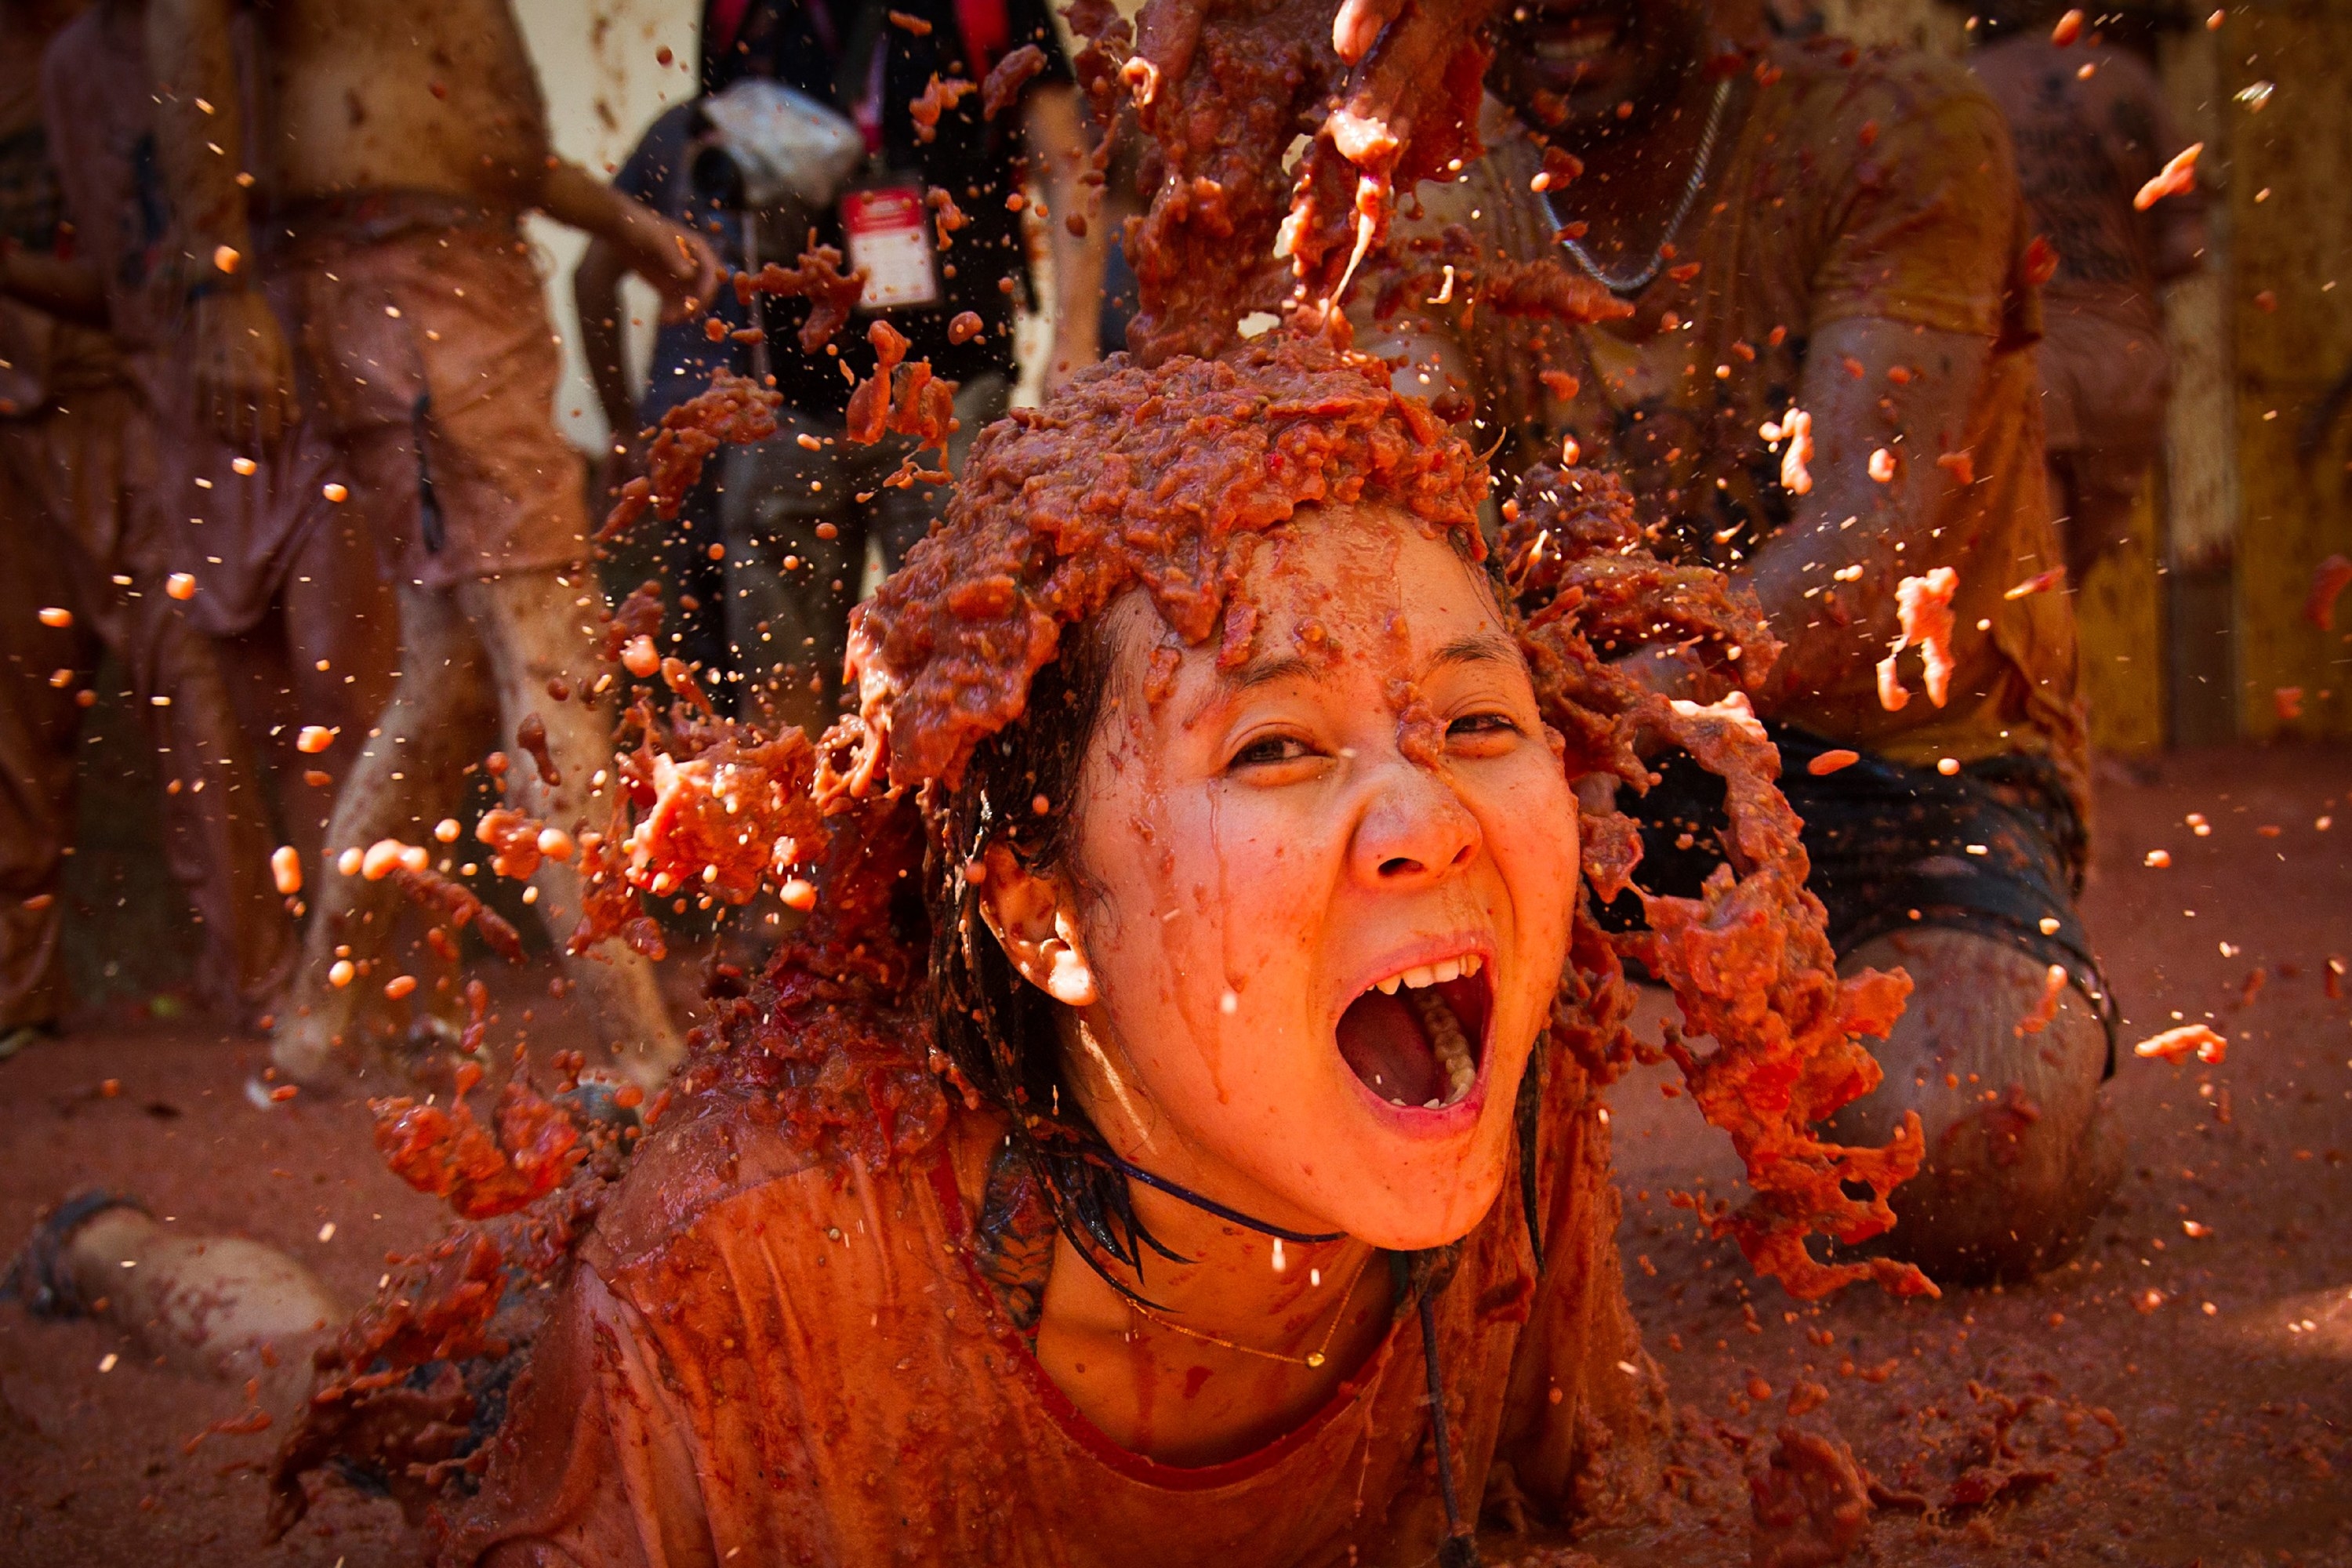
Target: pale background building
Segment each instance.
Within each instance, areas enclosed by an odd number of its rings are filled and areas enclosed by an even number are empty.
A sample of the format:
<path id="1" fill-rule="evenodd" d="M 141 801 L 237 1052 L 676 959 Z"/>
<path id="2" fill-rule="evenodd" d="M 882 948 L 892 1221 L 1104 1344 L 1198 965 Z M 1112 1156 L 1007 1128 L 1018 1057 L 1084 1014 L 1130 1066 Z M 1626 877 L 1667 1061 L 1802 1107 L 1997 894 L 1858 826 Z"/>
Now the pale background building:
<path id="1" fill-rule="evenodd" d="M 517 0 L 516 9 L 538 68 L 557 152 L 608 176 L 625 160 L 646 127 L 667 106 L 696 94 L 700 0 Z M 585 246 L 585 237 L 534 216 L 528 222 L 565 352 L 565 378 L 558 400 L 557 416 L 578 445 L 593 450 L 607 434 L 581 357 L 570 277 Z M 625 297 L 639 327 L 629 334 L 633 372 L 640 373 L 651 342 L 656 297 L 651 289 L 631 279 Z M 666 48 L 671 63 L 660 63 Z"/>

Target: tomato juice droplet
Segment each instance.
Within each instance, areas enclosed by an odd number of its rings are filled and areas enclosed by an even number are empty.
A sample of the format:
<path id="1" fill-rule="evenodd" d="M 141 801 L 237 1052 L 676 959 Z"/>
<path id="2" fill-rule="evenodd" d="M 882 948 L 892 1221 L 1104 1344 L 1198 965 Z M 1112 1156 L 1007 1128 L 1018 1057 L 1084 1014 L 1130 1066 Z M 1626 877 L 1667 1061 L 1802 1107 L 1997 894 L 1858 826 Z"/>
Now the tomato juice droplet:
<path id="1" fill-rule="evenodd" d="M 377 841 L 367 847 L 362 854 L 360 868 L 361 875 L 368 881 L 381 880 L 400 865 L 408 847 L 397 839 L 387 837 Z"/>

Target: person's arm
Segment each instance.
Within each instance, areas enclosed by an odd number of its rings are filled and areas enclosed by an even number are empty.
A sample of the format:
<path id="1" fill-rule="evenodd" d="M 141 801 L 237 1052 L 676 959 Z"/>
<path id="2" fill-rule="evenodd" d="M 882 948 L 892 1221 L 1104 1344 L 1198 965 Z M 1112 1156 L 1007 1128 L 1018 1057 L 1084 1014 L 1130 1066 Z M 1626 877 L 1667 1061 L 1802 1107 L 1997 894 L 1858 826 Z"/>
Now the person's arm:
<path id="1" fill-rule="evenodd" d="M 0 238 L 0 294 L 77 325 L 105 329 L 110 325 L 110 312 L 103 280 L 94 268 Z"/>
<path id="2" fill-rule="evenodd" d="M 1360 289 L 1350 298 L 1348 314 L 1356 330 L 1356 347 L 1391 364 L 1391 387 L 1399 394 L 1432 401 L 1450 391 L 1459 392 L 1475 385 L 1475 363 L 1458 325 L 1458 317 L 1403 308 L 1382 321 L 1372 317 L 1365 290 Z"/>
<path id="3" fill-rule="evenodd" d="M 2153 227 L 2153 243 L 2150 247 L 2154 275 L 2158 284 L 2169 284 L 2205 269 L 2209 237 L 2206 190 L 2200 184 L 2159 202 L 2137 220 Z M 2161 85 L 2152 71 L 2138 70 L 2145 106 L 2144 119 L 2149 126 L 2148 174 L 2188 142 L 2163 96 Z"/>
<path id="4" fill-rule="evenodd" d="M 713 300 L 723 269 L 710 247 L 701 237 L 592 176 L 576 163 L 558 160 L 550 165 L 535 203 L 550 218 L 584 232 L 610 247 L 619 268 L 641 276 L 665 296 L 667 320 L 679 320 Z"/>
<path id="5" fill-rule="evenodd" d="M 1733 574 L 1753 586 L 1784 650 L 1756 701 L 1768 713 L 1786 693 L 1829 689 L 1859 664 L 1877 661 L 1897 637 L 1896 587 L 1901 578 L 1961 561 L 1969 541 L 1937 535 L 1941 503 L 1962 479 L 1937 459 L 1962 449 L 1972 400 L 1990 357 L 1990 341 L 1965 333 L 1928 331 L 1885 319 L 1852 318 L 1821 327 L 1811 339 L 1797 401 L 1813 418 L 1812 487 L 1790 524 L 1768 540 Z M 1870 477 L 1872 456 L 1882 448 L 1895 459 L 1894 478 L 1884 484 Z M 1909 376 L 1904 384 L 1888 379 L 1896 366 Z M 1857 568 L 1860 577 L 1841 582 L 1835 574 Z"/>
<path id="6" fill-rule="evenodd" d="M 1909 105 L 1891 90 L 1849 96 L 1814 142 L 1823 153 L 1822 213 L 1829 236 L 1811 270 L 1808 341 L 1794 402 L 1812 417 L 1811 489 L 1791 499 L 1791 521 L 1756 547 L 1733 574 L 1754 588 L 1784 651 L 1751 700 L 1767 715 L 1794 694 L 1829 690 L 1880 660 L 1897 638 L 1897 584 L 1942 564 L 1961 567 L 1975 542 L 1939 528 L 1942 503 L 1989 456 L 1962 453 L 1973 402 L 2021 280 L 2017 241 L 2023 213 L 2007 131 L 1998 110 L 1971 79 L 1942 66 L 1910 66 Z M 1635 662 L 1654 686 L 1688 696 L 1688 661 L 1644 654 Z M 1894 468 L 1885 483 L 1871 476 L 1873 457 L 1885 450 Z M 1868 115 L 1886 127 L 1869 139 L 1845 121 Z M 1853 161 L 1842 169 L 1830 164 L 1831 154 Z"/>
<path id="7" fill-rule="evenodd" d="M 1969 542 L 1936 524 L 1943 498 L 1969 474 L 1973 462 L 1944 466 L 1938 458 L 1961 451 L 1971 402 L 1991 353 L 1990 339 L 1866 316 L 1828 323 L 1812 337 L 1795 404 L 1812 417 L 1811 490 L 1799 500 L 1791 521 L 1747 556 L 1730 574 L 1755 591 L 1782 652 L 1750 700 L 1768 716 L 1792 694 L 1832 689 L 1860 664 L 1874 664 L 1898 638 L 1897 587 L 1901 579 L 1962 562 Z M 1653 647 L 1622 662 L 1653 689 L 1673 697 L 1711 698 L 1721 690 L 1695 660 L 1675 647 Z M 1893 479 L 1882 483 L 1871 476 L 1872 458 L 1883 449 L 1894 462 Z M 1898 365 L 1908 381 L 1898 385 L 1886 373 Z"/>
<path id="8" fill-rule="evenodd" d="M 1443 265 L 1430 263 L 1425 249 L 1454 225 L 1475 236 L 1480 248 L 1500 254 L 1503 247 L 1496 226 L 1501 216 L 1479 205 L 1477 218 L 1471 217 L 1473 203 L 1459 200 L 1468 189 L 1487 189 L 1489 162 L 1499 156 L 1491 147 L 1486 158 L 1460 182 L 1429 182 L 1400 202 L 1384 246 L 1371 253 L 1357 269 L 1342 304 L 1360 350 L 1390 363 L 1394 392 L 1432 401 L 1450 389 L 1468 390 L 1474 402 L 1483 404 L 1483 388 L 1474 386 L 1475 359 L 1462 313 L 1469 290 L 1450 290 L 1440 303 L 1436 289 L 1422 286 L 1417 275 Z"/>
<path id="9" fill-rule="evenodd" d="M 1053 349 L 1045 381 L 1048 392 L 1099 357 L 1099 313 L 1107 258 L 1108 226 L 1097 218 L 1087 222 L 1085 236 L 1072 235 L 1068 220 L 1085 214 L 1080 177 L 1089 154 L 1075 88 L 1056 81 L 1034 87 L 1021 101 L 1023 144 L 1045 194 L 1050 219 L 1047 226 L 1055 279 Z"/>
<path id="10" fill-rule="evenodd" d="M 238 183 L 238 152 L 246 143 L 241 99 L 229 34 L 235 0 L 150 0 L 145 37 L 152 71 L 166 88 L 158 101 L 156 148 L 191 265 L 191 366 L 199 404 L 220 432 L 234 443 L 274 442 L 293 416 L 292 360 L 278 319 L 251 282 L 252 243 L 246 189 Z"/>
<path id="11" fill-rule="evenodd" d="M 2159 203 L 2154 215 L 2158 235 L 2153 250 L 2155 277 L 2159 284 L 2168 284 L 2200 272 L 2205 268 L 2209 239 L 2206 217 L 2201 205 L 2186 205 L 2171 201 Z"/>
<path id="12" fill-rule="evenodd" d="M 589 374 L 611 435 L 600 468 L 611 489 L 626 477 L 625 471 L 636 449 L 637 416 L 624 361 L 624 335 L 620 328 L 623 308 L 620 286 L 625 269 L 617 248 L 602 237 L 592 238 L 574 273 L 572 286 L 582 345 Z"/>

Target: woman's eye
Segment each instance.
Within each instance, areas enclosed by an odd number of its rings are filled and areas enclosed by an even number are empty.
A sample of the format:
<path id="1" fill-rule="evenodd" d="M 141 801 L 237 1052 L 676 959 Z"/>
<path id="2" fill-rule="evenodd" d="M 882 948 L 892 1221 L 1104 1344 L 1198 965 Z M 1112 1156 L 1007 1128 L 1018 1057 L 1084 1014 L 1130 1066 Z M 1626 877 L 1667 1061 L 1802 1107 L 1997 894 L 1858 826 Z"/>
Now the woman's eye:
<path id="1" fill-rule="evenodd" d="M 1465 715 L 1449 723 L 1447 733 L 1449 740 L 1480 740 L 1516 736 L 1521 733 L 1519 723 L 1507 713 L 1483 712 Z"/>
<path id="2" fill-rule="evenodd" d="M 1295 736 L 1272 735 L 1257 738 L 1244 745 L 1234 756 L 1228 765 L 1232 767 L 1246 767 L 1285 763 L 1305 760 L 1314 754 L 1306 742 Z"/>

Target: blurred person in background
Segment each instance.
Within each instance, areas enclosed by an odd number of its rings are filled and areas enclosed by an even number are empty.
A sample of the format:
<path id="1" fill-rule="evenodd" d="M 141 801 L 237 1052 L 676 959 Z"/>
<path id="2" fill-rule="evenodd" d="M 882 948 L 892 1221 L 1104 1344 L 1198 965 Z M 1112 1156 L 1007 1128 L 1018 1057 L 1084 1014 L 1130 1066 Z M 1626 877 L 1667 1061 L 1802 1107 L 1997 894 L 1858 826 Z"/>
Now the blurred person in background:
<path id="1" fill-rule="evenodd" d="M 520 218 L 527 208 L 609 239 L 682 312 L 713 298 L 718 267 L 703 241 L 553 155 L 537 80 L 509 0 L 427 0 L 397 8 L 308 0 L 245 8 L 236 0 L 152 0 L 147 25 L 152 67 L 168 89 L 158 111 L 158 157 L 194 256 L 214 265 L 187 286 L 198 409 L 240 450 L 269 451 L 293 426 L 298 395 L 334 444 L 349 502 L 362 510 L 399 605 L 402 678 L 338 797 L 328 847 L 427 842 L 436 820 L 460 805 L 463 769 L 499 740 L 543 728 L 547 765 L 512 771 L 506 804 L 568 833 L 602 816 L 595 799 L 611 758 L 611 718 L 592 702 L 603 596 L 586 563 L 588 522 L 579 459 L 552 422 L 560 357 Z M 320 874 L 305 952 L 278 1020 L 272 1057 L 278 1072 L 318 1082 L 360 1065 L 352 975 L 381 953 L 399 898 L 394 881 Z M 599 1037 L 648 1082 L 665 1077 L 682 1047 L 643 957 L 611 944 L 566 960 Z M 583 910 L 582 880 L 568 858 L 548 858 L 531 879 L 559 942 Z M 239 73 L 232 26 L 249 15 L 254 68 Z M 244 147 L 250 116 L 261 166 L 244 171 L 220 149 Z M 285 328 L 261 289 L 265 281 L 290 301 Z"/>
<path id="2" fill-rule="evenodd" d="M 280 839 L 314 867 L 333 799 L 331 780 L 358 754 L 369 725 L 389 698 L 397 647 L 396 610 L 360 516 L 327 499 L 336 456 L 312 418 L 299 417 L 284 438 L 252 459 L 231 448 L 196 411 L 186 342 L 189 255 L 179 240 L 158 167 L 153 115 L 160 88 L 146 67 L 144 0 L 98 0 L 47 47 L 42 71 L 45 118 L 79 264 L 104 292 L 106 319 L 153 434 L 153 507 L 171 563 L 193 591 L 182 611 L 213 643 L 249 747 L 271 763 Z"/>
<path id="3" fill-rule="evenodd" d="M 814 204 L 776 260 L 791 266 L 809 230 L 868 275 L 859 307 L 825 351 L 804 355 L 795 341 L 808 307 L 794 300 L 763 304 L 768 366 L 784 400 L 778 436 L 756 447 L 730 449 L 721 464 L 720 522 L 729 566 L 729 627 L 761 718 L 821 731 L 834 718 L 849 611 L 859 594 L 870 542 L 890 571 L 945 504 L 943 486 L 888 481 L 915 449 L 907 437 L 858 447 L 842 441 L 852 382 L 872 373 L 869 325 L 882 320 L 910 340 L 908 353 L 958 386 L 947 468 L 958 470 L 970 439 L 1007 408 L 1018 374 L 1013 331 L 1017 306 L 1033 297 L 1029 225 L 1041 220 L 1054 270 L 1053 344 L 1045 379 L 1049 389 L 1097 357 L 1104 228 L 1087 220 L 1079 176 L 1089 150 L 1066 58 L 1043 0 L 732 0 L 712 4 L 706 44 L 707 81 L 733 71 L 768 79 L 836 113 L 854 130 L 865 159 L 829 200 Z M 930 124 L 916 111 L 934 80 L 976 83 L 1022 49 L 1036 50 L 1035 68 L 1001 114 L 984 118 L 976 90 L 943 109 Z M 1042 190 L 1043 206 L 1024 214 L 1030 184 Z"/>
<path id="4" fill-rule="evenodd" d="M 0 1058 L 57 1031 L 65 1010 L 60 890 L 73 837 L 79 733 L 102 655 L 118 659 L 164 790 L 161 839 L 171 870 L 196 910 L 207 947 L 200 981 L 218 1010 L 250 1024 L 281 983 L 295 952 L 291 931 L 268 878 L 269 817 L 213 645 L 190 620 L 174 581 L 176 518 L 163 504 L 155 409 L 141 376 L 146 365 L 109 333 L 115 291 L 89 259 L 58 171 L 68 148 L 54 147 L 42 111 L 40 62 L 50 38 L 97 25 L 76 5 L 8 0 L 0 10 L 12 47 L 0 52 Z"/>
<path id="5" fill-rule="evenodd" d="M 572 277 L 585 362 L 611 436 L 593 493 L 607 505 L 626 481 L 643 472 L 646 443 L 642 435 L 667 413 L 707 388 L 713 373 L 765 374 L 751 345 L 732 335 L 751 326 L 751 310 L 723 287 L 702 316 L 657 321 L 641 393 L 632 389 L 625 357 L 626 326 L 635 325 L 621 289 L 629 266 L 619 246 L 593 236 Z M 746 78 L 772 78 L 769 61 L 739 47 L 713 47 L 722 28 L 741 32 L 744 0 L 714 0 L 705 7 L 699 94 L 666 109 L 646 131 L 614 178 L 613 188 L 702 236 L 720 263 L 731 270 L 747 265 L 741 188 L 697 178 L 715 166 L 705 157 L 721 140 L 708 113 L 710 100 Z M 726 622 L 726 563 L 710 559 L 709 546 L 719 541 L 720 464 L 711 463 L 684 500 L 676 521 L 646 523 L 659 532 L 647 552 L 668 591 L 663 649 L 699 670 L 705 689 L 723 711 L 734 711 L 740 670 L 730 648 Z M 714 341 L 705 325 L 715 318 L 729 332 Z"/>
<path id="6" fill-rule="evenodd" d="M 2053 502 L 2061 513 L 2069 580 L 2079 586 L 2104 552 L 2128 540 L 2132 510 L 2161 451 L 2171 379 L 2163 323 L 2162 288 L 2201 269 L 2207 242 L 2204 196 L 2193 187 L 2137 212 L 2133 196 L 2186 144 L 2147 60 L 2091 33 L 2064 46 L 2053 41 L 2053 27 L 2067 7 L 2037 0 L 2003 0 L 1979 13 L 1970 66 L 2009 122 L 2021 188 L 2038 229 L 2055 251 L 2055 269 L 2042 286 L 2044 335 L 2039 350 Z"/>
<path id="7" fill-rule="evenodd" d="M 1099 213 L 1090 220 L 1102 233 L 1102 283 L 1097 316 L 1097 347 L 1103 356 L 1126 351 L 1128 328 L 1139 306 L 1139 285 L 1125 252 L 1125 225 L 1129 216 L 1140 217 L 1149 210 L 1152 192 L 1142 174 L 1146 140 L 1140 133 L 1131 107 L 1123 105 L 1108 132 L 1111 144 Z"/>

